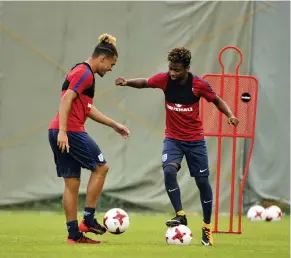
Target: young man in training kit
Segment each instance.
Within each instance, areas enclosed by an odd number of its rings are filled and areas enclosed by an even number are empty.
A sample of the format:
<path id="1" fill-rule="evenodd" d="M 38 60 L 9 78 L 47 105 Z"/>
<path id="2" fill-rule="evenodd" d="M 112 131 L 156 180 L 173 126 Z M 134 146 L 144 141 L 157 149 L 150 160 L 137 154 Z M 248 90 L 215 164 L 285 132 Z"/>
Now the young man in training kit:
<path id="1" fill-rule="evenodd" d="M 157 88 L 162 89 L 165 95 L 166 122 L 165 137 L 163 144 L 162 162 L 164 174 L 165 187 L 170 200 L 176 213 L 175 217 L 167 221 L 166 224 L 169 228 L 180 224 L 187 225 L 187 218 L 182 206 L 180 191 L 177 181 L 177 173 L 181 166 L 181 162 L 185 154 L 191 177 L 194 177 L 197 186 L 200 192 L 200 196 L 203 212 L 202 239 L 202 244 L 208 246 L 213 246 L 213 239 L 211 226 L 212 200 L 212 189 L 208 179 L 209 175 L 208 158 L 206 144 L 204 138 L 202 124 L 199 115 L 199 101 L 201 96 L 209 102 L 213 102 L 218 109 L 228 117 L 228 123 L 232 125 L 237 126 L 239 122 L 232 112 L 227 104 L 218 96 L 215 93 L 207 82 L 189 72 L 191 59 L 191 52 L 183 47 L 173 49 L 168 53 L 169 71 L 157 74 L 147 79 L 142 78 L 125 80 L 124 78 L 116 78 L 115 84 L 121 86 L 127 86 L 140 89 L 143 88 Z"/>
<path id="2" fill-rule="evenodd" d="M 93 139 L 85 132 L 84 124 L 88 117 L 97 122 L 108 126 L 112 128 L 124 138 L 129 137 L 129 130 L 124 126 L 109 118 L 104 115 L 93 106 L 93 101 L 95 89 L 95 81 L 94 74 L 96 73 L 101 77 L 111 70 L 117 61 L 118 53 L 115 46 L 116 40 L 112 35 L 104 34 L 99 37 L 99 43 L 95 48 L 91 57 L 86 61 L 75 65 L 67 75 L 62 87 L 61 99 L 58 113 L 52 121 L 49 127 L 49 140 L 54 157 L 58 177 L 63 177 L 65 182 L 65 187 L 63 197 L 63 203 L 66 219 L 68 233 L 67 244 L 74 244 L 82 243 L 91 244 L 99 244 L 100 241 L 90 239 L 84 236 L 83 232 L 89 232 L 97 234 L 103 234 L 107 230 L 94 218 L 96 205 L 101 194 L 107 172 L 109 168 L 103 155 L 100 149 Z M 84 218 L 78 226 L 77 214 L 78 208 L 78 197 L 80 182 L 81 167 L 92 171 L 87 187 L 86 202 L 84 212 Z"/>

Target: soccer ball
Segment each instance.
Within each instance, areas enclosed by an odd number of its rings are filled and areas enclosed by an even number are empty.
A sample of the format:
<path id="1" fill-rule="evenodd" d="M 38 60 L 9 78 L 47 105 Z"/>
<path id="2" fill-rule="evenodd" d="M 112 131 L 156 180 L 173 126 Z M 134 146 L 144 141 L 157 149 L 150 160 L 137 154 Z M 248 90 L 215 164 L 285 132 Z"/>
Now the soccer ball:
<path id="1" fill-rule="evenodd" d="M 172 245 L 188 245 L 191 243 L 192 239 L 192 233 L 190 229 L 187 226 L 183 225 L 177 225 L 179 226 L 169 228 L 166 232 L 166 240 L 167 244 Z"/>
<path id="2" fill-rule="evenodd" d="M 249 221 L 264 221 L 266 218 L 266 212 L 265 208 L 259 205 L 255 205 L 253 206 L 249 209 L 247 213 L 247 217 Z"/>
<path id="3" fill-rule="evenodd" d="M 110 233 L 115 234 L 121 234 L 125 232 L 128 228 L 130 223 L 128 214 L 123 210 L 119 208 L 113 208 L 106 212 L 103 219 L 103 223 L 106 228 Z"/>
<path id="4" fill-rule="evenodd" d="M 280 208 L 277 206 L 273 205 L 269 207 L 266 210 L 266 221 L 270 222 L 273 221 L 280 221 L 282 217 L 282 212 Z"/>

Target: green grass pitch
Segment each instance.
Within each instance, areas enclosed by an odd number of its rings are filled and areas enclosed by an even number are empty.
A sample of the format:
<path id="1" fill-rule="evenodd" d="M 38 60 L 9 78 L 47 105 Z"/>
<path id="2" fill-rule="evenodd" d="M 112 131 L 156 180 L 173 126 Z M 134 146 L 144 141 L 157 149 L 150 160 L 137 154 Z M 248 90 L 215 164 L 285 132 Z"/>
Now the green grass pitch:
<path id="1" fill-rule="evenodd" d="M 165 237 L 166 227 L 164 223 L 170 217 L 166 215 L 152 215 L 148 214 L 140 215 L 129 214 L 131 223 L 128 231 L 120 235 L 115 235 L 108 233 L 98 237 L 90 235 L 92 238 L 104 240 L 108 242 L 100 245 L 68 245 L 65 243 L 66 231 L 63 214 L 59 213 L 24 212 L 0 212 L 0 258 L 79 258 L 83 257 L 114 258 L 191 258 L 199 257 L 216 258 L 284 258 L 290 257 L 290 227 L 289 216 L 283 217 L 282 221 L 270 223 L 266 222 L 248 222 L 244 217 L 243 224 L 243 234 L 239 235 L 218 234 L 214 234 L 215 246 L 211 247 L 200 246 L 201 228 L 200 230 L 201 218 L 197 216 L 189 216 L 189 226 L 193 234 L 192 244 L 189 246 L 168 246 L 165 241 Z M 220 217 L 221 226 L 227 227 L 228 223 L 228 217 Z M 96 217 L 100 220 L 103 213 Z"/>

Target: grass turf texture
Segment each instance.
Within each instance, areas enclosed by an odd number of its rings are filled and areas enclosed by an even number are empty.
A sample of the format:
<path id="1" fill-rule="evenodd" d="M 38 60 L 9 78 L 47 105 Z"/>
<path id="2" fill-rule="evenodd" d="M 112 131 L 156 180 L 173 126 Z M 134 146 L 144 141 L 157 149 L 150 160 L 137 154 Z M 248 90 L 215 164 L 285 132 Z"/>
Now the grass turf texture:
<path id="1" fill-rule="evenodd" d="M 108 242 L 100 245 L 67 245 L 65 241 L 66 237 L 66 230 L 63 213 L 19 212 L 0 212 L 0 257 L 7 257 L 12 258 L 17 257 L 26 258 L 60 258 L 101 257 L 108 258 L 112 257 L 117 258 L 140 258 L 144 257 L 149 258 L 175 258 L 179 257 L 183 258 L 194 257 L 237 258 L 254 257 L 259 258 L 276 257 L 281 258 L 290 257 L 290 227 L 289 216 L 283 217 L 282 221 L 270 223 L 266 222 L 248 222 L 245 217 L 243 220 L 243 234 L 239 235 L 214 234 L 215 246 L 211 247 L 201 246 L 200 242 L 201 238 L 201 218 L 197 216 L 189 216 L 188 219 L 190 228 L 193 234 L 192 244 L 189 246 L 168 246 L 165 241 L 165 234 L 166 230 L 165 221 L 171 217 L 166 215 L 136 214 L 129 214 L 131 223 L 128 231 L 120 235 L 115 235 L 107 233 L 102 236 L 86 235 L 96 239 L 105 240 Z M 226 229 L 228 224 L 228 217 L 220 217 L 220 225 Z M 96 217 L 101 221 L 103 213 Z"/>

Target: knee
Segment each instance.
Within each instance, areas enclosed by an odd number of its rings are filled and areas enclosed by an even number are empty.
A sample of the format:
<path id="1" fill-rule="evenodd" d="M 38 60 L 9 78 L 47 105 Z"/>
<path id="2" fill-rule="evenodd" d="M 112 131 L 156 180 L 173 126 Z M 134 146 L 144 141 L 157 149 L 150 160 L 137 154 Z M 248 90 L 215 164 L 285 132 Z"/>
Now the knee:
<path id="1" fill-rule="evenodd" d="M 80 184 L 80 178 L 66 178 L 64 179 L 65 183 L 65 189 L 66 189 L 71 192 L 77 192 L 79 190 Z"/>
<path id="2" fill-rule="evenodd" d="M 197 177 L 195 178 L 196 184 L 199 189 L 204 188 L 211 187 L 210 185 L 208 176 L 204 176 L 202 177 Z"/>
<path id="3" fill-rule="evenodd" d="M 173 180 L 176 180 L 178 170 L 176 166 L 172 164 L 170 164 L 165 166 L 164 165 L 164 169 L 163 167 L 165 181 L 166 183 Z"/>
<path id="4" fill-rule="evenodd" d="M 101 176 L 104 176 L 104 178 L 107 174 L 109 170 L 109 167 L 107 163 L 101 166 L 99 166 L 96 168 L 96 172 Z"/>

